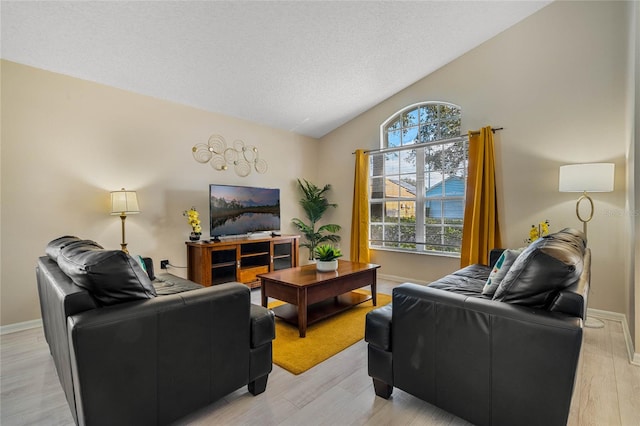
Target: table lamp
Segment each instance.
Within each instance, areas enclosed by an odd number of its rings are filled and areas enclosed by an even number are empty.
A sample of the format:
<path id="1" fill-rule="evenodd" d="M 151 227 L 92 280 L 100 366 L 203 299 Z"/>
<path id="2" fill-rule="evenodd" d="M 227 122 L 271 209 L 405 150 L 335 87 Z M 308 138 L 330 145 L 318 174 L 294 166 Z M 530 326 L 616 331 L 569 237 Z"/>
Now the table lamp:
<path id="1" fill-rule="evenodd" d="M 111 215 L 119 215 L 121 219 L 122 229 L 122 239 L 121 248 L 123 252 L 128 253 L 127 246 L 125 239 L 125 221 L 128 214 L 140 214 L 136 191 L 127 191 L 123 188 L 119 191 L 111 191 Z"/>
<path id="2" fill-rule="evenodd" d="M 612 192 L 614 188 L 614 173 L 615 165 L 612 163 L 592 163 L 588 164 L 583 164 L 565 165 L 560 167 L 559 176 L 559 192 L 583 192 L 576 203 L 576 214 L 578 218 L 583 224 L 583 232 L 587 237 L 587 223 L 592 219 L 594 212 L 594 206 L 593 201 L 587 192 Z M 580 204 L 583 200 L 587 200 L 590 205 L 590 211 L 587 218 L 583 218 L 580 213 Z"/>

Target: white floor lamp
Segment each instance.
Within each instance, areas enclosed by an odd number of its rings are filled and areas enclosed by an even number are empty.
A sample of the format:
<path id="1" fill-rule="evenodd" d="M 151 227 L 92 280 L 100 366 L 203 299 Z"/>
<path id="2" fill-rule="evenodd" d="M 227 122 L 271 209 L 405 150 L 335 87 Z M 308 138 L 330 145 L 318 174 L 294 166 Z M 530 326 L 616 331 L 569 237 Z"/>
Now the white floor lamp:
<path id="1" fill-rule="evenodd" d="M 587 223 L 592 219 L 594 212 L 594 206 L 592 198 L 586 193 L 591 192 L 612 192 L 614 188 L 614 175 L 615 165 L 612 163 L 592 163 L 588 164 L 577 164 L 561 166 L 559 173 L 559 192 L 581 192 L 582 194 L 579 198 L 576 205 L 576 214 L 578 218 L 583 224 L 583 230 L 586 239 L 587 235 Z M 603 321 L 588 317 L 585 322 L 585 327 L 596 328 L 604 327 Z M 580 203 L 585 200 L 589 202 L 590 208 L 588 217 L 584 218 L 580 212 Z"/>

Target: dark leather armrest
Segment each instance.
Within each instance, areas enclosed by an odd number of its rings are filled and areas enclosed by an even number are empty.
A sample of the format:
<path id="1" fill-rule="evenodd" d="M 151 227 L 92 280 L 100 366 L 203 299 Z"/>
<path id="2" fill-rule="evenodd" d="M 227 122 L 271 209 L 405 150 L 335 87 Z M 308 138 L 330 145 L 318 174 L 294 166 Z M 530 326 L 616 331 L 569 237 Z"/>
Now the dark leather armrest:
<path id="1" fill-rule="evenodd" d="M 255 304 L 251 304 L 250 317 L 251 315 L 251 347 L 254 348 L 270 343 L 275 337 L 275 320 L 273 311 Z"/>
<path id="2" fill-rule="evenodd" d="M 392 304 L 387 305 L 368 312 L 366 316 L 365 337 L 365 341 L 380 348 L 385 351 L 391 351 L 391 344 L 392 340 L 391 336 L 392 314 Z"/>

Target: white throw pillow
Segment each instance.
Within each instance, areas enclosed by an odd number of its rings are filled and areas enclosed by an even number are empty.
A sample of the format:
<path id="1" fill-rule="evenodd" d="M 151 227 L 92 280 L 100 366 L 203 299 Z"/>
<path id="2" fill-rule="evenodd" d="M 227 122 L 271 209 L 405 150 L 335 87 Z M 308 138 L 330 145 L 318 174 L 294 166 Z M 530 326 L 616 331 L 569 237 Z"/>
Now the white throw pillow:
<path id="1" fill-rule="evenodd" d="M 520 248 L 520 250 L 506 249 L 496 262 L 482 290 L 482 294 L 492 298 L 500 284 L 506 275 L 508 271 L 522 251 Z"/>

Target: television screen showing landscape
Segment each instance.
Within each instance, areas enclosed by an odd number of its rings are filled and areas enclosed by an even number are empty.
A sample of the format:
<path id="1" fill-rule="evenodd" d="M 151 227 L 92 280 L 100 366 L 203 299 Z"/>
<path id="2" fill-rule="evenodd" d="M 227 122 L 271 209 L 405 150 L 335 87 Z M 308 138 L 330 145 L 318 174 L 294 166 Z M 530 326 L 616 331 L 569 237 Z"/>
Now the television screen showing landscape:
<path id="1" fill-rule="evenodd" d="M 262 231 L 274 231 L 280 229 L 280 206 L 279 189 L 263 188 L 211 184 L 210 189 L 210 233 L 211 237 L 230 235 L 239 235 Z"/>

